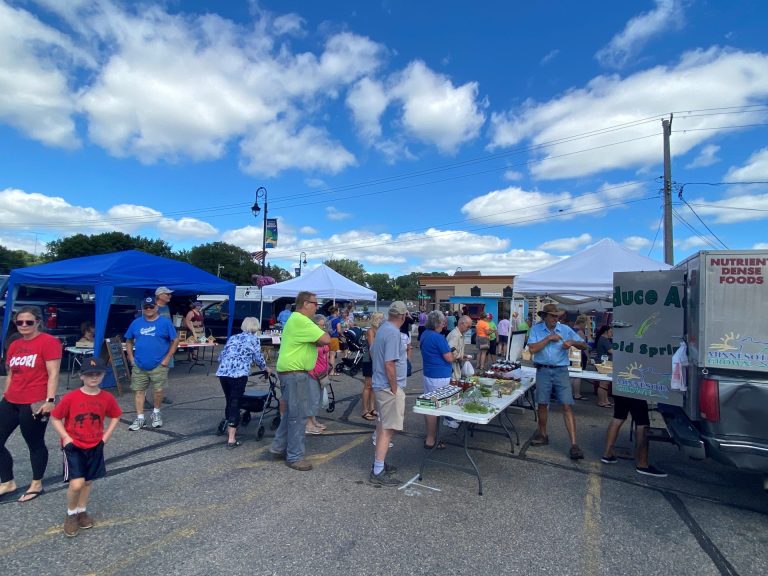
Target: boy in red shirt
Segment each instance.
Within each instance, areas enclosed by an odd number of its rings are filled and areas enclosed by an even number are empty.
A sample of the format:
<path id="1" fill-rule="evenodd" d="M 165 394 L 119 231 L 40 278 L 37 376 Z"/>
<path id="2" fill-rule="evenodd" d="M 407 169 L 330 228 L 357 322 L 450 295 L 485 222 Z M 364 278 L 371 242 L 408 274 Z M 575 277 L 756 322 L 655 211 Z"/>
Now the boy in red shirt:
<path id="1" fill-rule="evenodd" d="M 64 526 L 64 534 L 69 537 L 75 537 L 81 528 L 85 530 L 94 526 L 93 518 L 85 511 L 93 480 L 106 476 L 103 448 L 108 441 L 117 425 L 122 411 L 112 394 L 100 390 L 100 385 L 107 370 L 103 360 L 96 357 L 91 357 L 83 362 L 80 375 L 83 386 L 66 394 L 51 413 L 53 426 L 61 438 L 65 459 L 65 481 L 69 482 L 67 494 L 67 514 Z M 108 417 L 110 422 L 104 431 L 104 417 Z"/>

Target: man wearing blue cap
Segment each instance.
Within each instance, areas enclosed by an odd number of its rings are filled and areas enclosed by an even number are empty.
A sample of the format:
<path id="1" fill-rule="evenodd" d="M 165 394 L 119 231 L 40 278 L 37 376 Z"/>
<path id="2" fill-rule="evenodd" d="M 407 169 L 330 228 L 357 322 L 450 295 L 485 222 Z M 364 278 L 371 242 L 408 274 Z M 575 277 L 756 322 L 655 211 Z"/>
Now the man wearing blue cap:
<path id="1" fill-rule="evenodd" d="M 127 360 L 132 367 L 131 382 L 131 389 L 134 390 L 137 415 L 129 430 L 136 431 L 146 426 L 143 412 L 145 393 L 150 384 L 154 386 L 154 408 L 152 416 L 152 426 L 159 429 L 163 424 L 160 408 L 163 398 L 163 388 L 168 378 L 168 365 L 178 345 L 178 337 L 172 321 L 163 316 L 159 316 L 157 303 L 154 297 L 150 296 L 142 300 L 142 317 L 135 319 L 131 324 L 125 334 Z"/>

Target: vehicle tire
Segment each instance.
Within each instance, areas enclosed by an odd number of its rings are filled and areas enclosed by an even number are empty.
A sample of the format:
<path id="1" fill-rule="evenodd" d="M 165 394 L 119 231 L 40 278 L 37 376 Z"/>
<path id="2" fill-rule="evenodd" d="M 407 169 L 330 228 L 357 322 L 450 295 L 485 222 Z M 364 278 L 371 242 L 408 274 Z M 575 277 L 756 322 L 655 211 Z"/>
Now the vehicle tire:
<path id="1" fill-rule="evenodd" d="M 257 436 L 257 440 L 261 440 L 263 438 L 265 430 L 264 426 L 263 425 L 258 428 L 256 438 Z"/>
<path id="2" fill-rule="evenodd" d="M 271 426 L 271 430 L 276 430 L 279 426 L 281 421 L 281 417 L 279 416 L 275 416 L 272 421 Z"/>
<path id="3" fill-rule="evenodd" d="M 246 426 L 250 423 L 251 419 L 251 413 L 247 411 L 244 411 L 241 416 L 241 425 Z"/>

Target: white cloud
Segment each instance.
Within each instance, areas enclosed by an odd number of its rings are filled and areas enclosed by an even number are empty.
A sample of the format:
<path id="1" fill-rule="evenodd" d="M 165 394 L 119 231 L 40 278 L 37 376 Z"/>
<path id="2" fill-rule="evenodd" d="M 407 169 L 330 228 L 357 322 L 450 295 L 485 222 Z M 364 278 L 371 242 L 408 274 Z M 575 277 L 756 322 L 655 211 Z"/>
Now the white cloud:
<path id="1" fill-rule="evenodd" d="M 325 129 L 307 125 L 297 128 L 286 122 L 275 122 L 262 126 L 259 130 L 248 136 L 241 143 L 242 158 L 240 167 L 247 173 L 273 177 L 286 169 L 295 168 L 306 170 L 320 170 L 331 173 L 337 173 L 349 166 L 355 164 L 355 157 L 341 144 L 330 139 Z"/>
<path id="2" fill-rule="evenodd" d="M 559 54 L 560 50 L 558 49 L 554 49 L 549 52 L 541 59 L 540 63 L 543 65 L 548 63 L 555 58 Z"/>
<path id="3" fill-rule="evenodd" d="M 325 181 L 319 178 L 310 177 L 305 179 L 305 183 L 308 187 L 319 189 L 328 187 Z"/>
<path id="4" fill-rule="evenodd" d="M 764 181 L 768 180 L 768 146 L 752 154 L 745 165 L 740 167 L 731 167 L 725 176 L 723 181 L 732 182 Z"/>
<path id="5" fill-rule="evenodd" d="M 761 242 L 753 245 L 752 249 L 764 249 L 762 250 L 768 249 L 768 243 L 766 242 Z"/>
<path id="6" fill-rule="evenodd" d="M 656 8 L 650 11 L 634 17 L 628 21 L 623 31 L 614 36 L 609 43 L 598 51 L 595 56 L 604 67 L 621 68 L 651 39 L 665 32 L 682 28 L 684 23 L 683 4 L 681 0 L 656 0 Z"/>
<path id="7" fill-rule="evenodd" d="M 396 78 L 390 92 L 391 96 L 400 100 L 403 110 L 401 121 L 406 131 L 422 140 L 434 144 L 442 152 L 453 153 L 461 144 L 477 137 L 485 119 L 477 101 L 478 85 L 475 81 L 456 87 L 446 76 L 433 72 L 422 61 L 414 61 Z"/>
<path id="8" fill-rule="evenodd" d="M 518 275 L 545 267 L 560 261 L 563 257 L 555 256 L 540 250 L 532 250 L 515 249 L 498 253 L 479 253 L 463 256 L 450 256 L 429 258 L 422 261 L 418 269 L 436 270 L 451 273 L 459 266 L 465 269 L 481 270 L 484 275 Z"/>
<path id="9" fill-rule="evenodd" d="M 352 213 L 343 212 L 332 206 L 325 207 L 326 212 L 326 216 L 329 220 L 338 221 L 348 219 L 352 217 Z"/>
<path id="10" fill-rule="evenodd" d="M 591 242 L 593 237 L 588 233 L 584 233 L 577 237 L 562 238 L 549 241 L 542 243 L 537 247 L 541 250 L 551 250 L 559 252 L 571 252 Z"/>
<path id="11" fill-rule="evenodd" d="M 588 213 L 594 216 L 605 210 L 622 206 L 624 202 L 640 196 L 645 189 L 644 184 L 637 182 L 626 182 L 617 184 L 603 183 L 596 192 L 573 197 L 569 192 L 549 193 L 534 191 L 527 191 L 515 186 L 489 192 L 473 199 L 465 204 L 461 210 L 468 218 L 477 219 L 481 222 L 511 226 L 539 224 L 548 219 L 569 219 L 578 214 Z"/>
<path id="12" fill-rule="evenodd" d="M 504 179 L 510 181 L 515 181 L 520 180 L 525 176 L 521 172 L 513 170 L 508 170 L 503 174 Z"/>
<path id="13" fill-rule="evenodd" d="M 685 166 L 688 169 L 710 166 L 720 161 L 720 157 L 717 157 L 717 153 L 720 149 L 720 146 L 712 144 L 702 146 L 696 158 L 693 159 L 690 163 Z"/>
<path id="14" fill-rule="evenodd" d="M 363 78 L 351 88 L 347 96 L 346 103 L 352 112 L 354 120 L 360 134 L 366 141 L 370 141 L 381 136 L 382 130 L 380 123 L 381 116 L 389 104 L 389 97 L 386 93 L 382 84 L 369 78 Z"/>
<path id="15" fill-rule="evenodd" d="M 314 228 L 310 226 L 302 226 L 299 230 L 300 233 L 307 235 L 313 235 L 317 234 L 318 231 Z"/>
<path id="16" fill-rule="evenodd" d="M 683 251 L 687 251 L 695 249 L 708 248 L 712 248 L 712 243 L 703 238 L 696 236 L 692 236 L 687 238 L 674 240 L 673 243 L 675 247 Z"/>
<path id="17" fill-rule="evenodd" d="M 670 110 L 688 110 L 749 105 L 768 96 L 768 54 L 748 53 L 714 48 L 686 53 L 675 66 L 659 66 L 622 78 L 616 75 L 595 77 L 583 88 L 573 89 L 550 101 L 541 103 L 529 101 L 516 110 L 491 115 L 491 149 L 515 146 L 525 139 L 539 148 L 533 155 L 531 175 L 543 179 L 580 177 L 602 171 L 624 168 L 646 169 L 661 164 L 661 124 L 659 115 Z M 682 156 L 695 147 L 727 131 L 732 120 L 729 116 L 679 114 L 673 119 L 673 156 Z M 763 111 L 755 111 L 739 117 L 739 124 L 764 123 L 768 115 Z M 590 137 L 573 137 L 594 132 Z"/>
<path id="18" fill-rule="evenodd" d="M 643 237 L 637 236 L 629 236 L 622 241 L 622 244 L 629 249 L 634 251 L 638 251 L 643 250 L 650 247 L 652 243 L 649 239 Z"/>
<path id="19" fill-rule="evenodd" d="M 768 193 L 762 194 L 750 194 L 730 196 L 718 201 L 712 201 L 704 199 L 696 199 L 689 201 L 695 210 L 705 221 L 720 224 L 727 224 L 768 219 Z"/>

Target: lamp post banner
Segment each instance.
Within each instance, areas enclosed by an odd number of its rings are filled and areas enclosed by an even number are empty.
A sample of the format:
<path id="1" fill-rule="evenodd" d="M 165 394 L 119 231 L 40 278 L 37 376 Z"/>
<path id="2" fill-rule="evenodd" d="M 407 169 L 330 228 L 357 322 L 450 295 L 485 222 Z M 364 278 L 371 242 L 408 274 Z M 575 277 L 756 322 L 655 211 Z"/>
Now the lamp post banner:
<path id="1" fill-rule="evenodd" d="M 277 219 L 267 219 L 266 225 L 265 248 L 277 248 L 278 230 Z"/>

